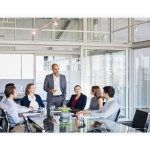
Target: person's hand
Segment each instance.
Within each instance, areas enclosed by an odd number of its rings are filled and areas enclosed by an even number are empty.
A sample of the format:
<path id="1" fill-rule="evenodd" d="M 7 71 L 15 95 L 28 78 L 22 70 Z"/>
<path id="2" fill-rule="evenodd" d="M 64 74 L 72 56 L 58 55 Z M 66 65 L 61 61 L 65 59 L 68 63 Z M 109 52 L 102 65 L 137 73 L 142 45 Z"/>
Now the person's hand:
<path id="1" fill-rule="evenodd" d="M 90 116 L 90 113 L 86 113 L 84 114 L 82 115 L 84 116 Z"/>
<path id="2" fill-rule="evenodd" d="M 49 92 L 54 93 L 57 91 L 53 89 L 50 89 Z"/>
<path id="3" fill-rule="evenodd" d="M 64 105 L 63 104 L 63 108 L 66 108 L 68 106 Z"/>
<path id="4" fill-rule="evenodd" d="M 64 98 L 63 98 L 64 100 L 66 99 Z"/>
<path id="5" fill-rule="evenodd" d="M 30 108 L 33 113 L 34 110 L 32 106 L 31 106 L 27 107 Z"/>

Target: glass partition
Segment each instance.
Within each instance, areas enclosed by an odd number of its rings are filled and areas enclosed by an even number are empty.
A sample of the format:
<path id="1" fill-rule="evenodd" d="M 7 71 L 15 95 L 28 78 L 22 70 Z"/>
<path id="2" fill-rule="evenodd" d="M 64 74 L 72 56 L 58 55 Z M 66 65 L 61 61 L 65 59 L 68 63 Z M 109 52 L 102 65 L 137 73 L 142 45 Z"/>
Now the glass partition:
<path id="1" fill-rule="evenodd" d="M 91 98 L 90 91 L 92 86 L 98 86 L 102 89 L 100 90 L 103 91 L 103 87 L 106 86 L 113 86 L 115 90 L 115 95 L 114 97 L 117 102 L 118 102 L 119 106 L 121 109 L 121 117 L 124 118 L 126 117 L 126 58 L 125 51 L 104 50 L 99 50 L 95 49 L 96 50 L 84 50 L 83 55 L 83 79 L 84 91 L 83 93 L 88 96 L 88 101 L 86 107 L 86 108 L 89 106 Z"/>
<path id="2" fill-rule="evenodd" d="M 119 43 L 127 43 L 128 41 L 128 28 L 124 29 L 123 29 L 116 32 L 114 32 L 114 42 Z M 129 26 L 128 25 L 128 18 L 114 18 L 114 29 L 113 30 L 121 29 L 121 28 Z"/>
<path id="3" fill-rule="evenodd" d="M 139 42 L 143 41 L 150 40 L 150 22 L 148 22 L 146 23 L 134 26 L 134 42 Z M 144 22 L 149 21 L 150 18 L 134 18 L 134 24 L 136 24 Z"/>
<path id="4" fill-rule="evenodd" d="M 144 48 L 140 49 L 134 50 L 134 106 L 135 110 L 137 109 L 144 108 L 148 108 L 150 107 L 150 103 L 149 99 L 150 95 L 149 88 L 150 90 L 150 48 Z"/>
<path id="5" fill-rule="evenodd" d="M 110 31 L 109 24 L 109 18 L 87 18 L 87 30 L 90 31 L 95 31 L 108 32 Z M 87 33 L 87 41 L 90 42 L 109 42 L 109 34 L 107 33 L 96 33 L 92 32 L 94 33 Z"/>

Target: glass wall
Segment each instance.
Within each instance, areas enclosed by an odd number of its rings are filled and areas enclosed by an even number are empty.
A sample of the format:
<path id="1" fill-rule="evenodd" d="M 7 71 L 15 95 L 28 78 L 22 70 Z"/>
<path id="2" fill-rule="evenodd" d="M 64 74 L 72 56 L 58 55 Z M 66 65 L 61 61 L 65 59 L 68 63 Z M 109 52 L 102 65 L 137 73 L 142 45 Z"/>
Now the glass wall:
<path id="1" fill-rule="evenodd" d="M 87 18 L 87 30 L 90 31 L 95 31 L 108 32 L 110 31 L 109 22 L 109 18 Z M 109 34 L 107 33 L 87 33 L 87 41 L 90 42 L 109 42 Z"/>
<path id="2" fill-rule="evenodd" d="M 116 32 L 115 31 L 113 37 L 114 35 L 114 42 L 123 43 L 127 43 L 128 41 L 128 28 L 122 30 L 120 30 Z M 124 27 L 127 27 L 128 25 L 128 18 L 114 18 L 114 30 L 120 29 Z"/>
<path id="3" fill-rule="evenodd" d="M 25 54 L 0 54 L 0 70 L 1 68 L 0 75 L 0 79 L 33 79 L 33 54 L 27 54 L 29 55 Z"/>
<path id="4" fill-rule="evenodd" d="M 134 42 L 139 42 L 143 41 L 150 40 L 150 22 L 146 23 L 143 23 L 145 24 L 138 25 L 134 27 Z M 134 24 L 136 24 L 144 22 L 149 21 L 150 18 L 134 18 Z"/>
<path id="5" fill-rule="evenodd" d="M 99 86 L 103 92 L 103 87 L 106 86 L 113 86 L 115 89 L 115 95 L 114 97 L 115 99 L 118 103 L 121 109 L 121 117 L 126 117 L 126 64 L 125 60 L 126 56 L 125 55 L 125 51 L 120 51 L 102 50 L 84 50 L 83 57 L 83 75 L 84 75 L 83 79 L 84 91 L 83 93 L 88 96 L 88 101 L 86 107 L 86 108 L 89 106 L 91 98 L 90 91 L 92 86 Z"/>
<path id="6" fill-rule="evenodd" d="M 150 91 L 149 93 L 150 85 L 150 48 L 144 48 L 140 49 L 134 50 L 134 100 L 134 107 L 135 109 L 144 108 L 149 108 L 150 106 Z"/>
<path id="7" fill-rule="evenodd" d="M 81 32 L 72 32 L 56 31 L 46 31 L 42 30 L 44 31 L 36 31 L 35 38 L 35 40 L 44 40 L 61 41 L 83 41 L 83 33 Z M 78 30 L 82 31 L 83 29 L 83 19 L 81 18 L 61 18 L 61 19 L 57 21 L 57 26 L 53 25 L 55 24 L 53 23 L 44 29 L 61 30 Z M 54 20 L 56 18 L 35 18 L 35 28 L 38 29 Z"/>

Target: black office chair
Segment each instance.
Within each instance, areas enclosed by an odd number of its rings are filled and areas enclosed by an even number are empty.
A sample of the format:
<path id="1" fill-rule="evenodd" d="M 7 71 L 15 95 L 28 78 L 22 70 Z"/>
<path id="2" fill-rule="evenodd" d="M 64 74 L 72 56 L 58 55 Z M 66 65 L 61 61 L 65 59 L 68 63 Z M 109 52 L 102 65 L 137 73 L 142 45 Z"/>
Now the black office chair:
<path id="1" fill-rule="evenodd" d="M 4 109 L 0 108 L 0 125 L 4 131 L 5 132 L 9 132 L 10 130 L 10 125 L 8 117 L 6 111 Z"/>
<path id="2" fill-rule="evenodd" d="M 148 115 L 148 113 L 140 110 L 136 110 L 133 120 L 133 121 L 119 122 L 120 123 L 127 126 L 137 129 L 144 130 L 145 133 L 146 129 L 147 131 L 146 126 Z"/>
<path id="3" fill-rule="evenodd" d="M 120 112 L 121 112 L 120 108 L 119 108 L 115 121 L 116 122 L 117 122 L 120 116 Z"/>
<path id="4" fill-rule="evenodd" d="M 29 124 L 27 116 L 26 118 L 22 115 L 21 115 L 24 119 L 25 132 L 27 132 L 31 133 L 32 132 Z"/>

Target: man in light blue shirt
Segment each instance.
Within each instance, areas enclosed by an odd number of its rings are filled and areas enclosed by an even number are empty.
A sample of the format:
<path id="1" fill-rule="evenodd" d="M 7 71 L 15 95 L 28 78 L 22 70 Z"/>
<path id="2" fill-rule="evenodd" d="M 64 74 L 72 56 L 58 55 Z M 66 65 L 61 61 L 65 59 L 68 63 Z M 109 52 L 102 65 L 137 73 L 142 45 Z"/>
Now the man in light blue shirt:
<path id="1" fill-rule="evenodd" d="M 92 111 L 88 111 L 84 110 L 85 111 L 81 111 L 78 113 L 84 113 L 84 116 L 93 116 L 102 118 L 106 118 L 110 120 L 115 121 L 115 119 L 116 119 L 119 108 L 118 103 L 114 100 L 113 96 L 114 98 L 115 91 L 113 87 L 109 86 L 105 86 L 103 89 L 103 96 L 106 100 L 106 103 L 105 104 L 101 109 Z"/>
<path id="2" fill-rule="evenodd" d="M 20 115 L 19 114 L 19 109 L 14 101 L 15 97 L 16 99 L 18 94 L 16 89 L 15 86 L 10 86 L 6 88 L 4 92 L 6 96 L 6 98 L 1 105 L 1 108 L 5 110 L 6 110 L 10 124 L 11 124 L 11 128 L 12 127 L 18 124 L 18 123 L 22 123 L 24 120 L 22 116 Z M 26 117 L 25 114 L 24 117 Z"/>
<path id="3" fill-rule="evenodd" d="M 19 110 L 18 109 L 19 113 L 23 113 L 31 111 L 33 111 L 33 107 L 31 106 L 27 108 L 28 107 L 18 105 L 15 103 Z M 2 104 L 4 101 L 5 101 L 6 97 L 7 96 L 3 96 L 3 97 L 0 102 L 0 109 Z M 10 86 L 14 86 L 14 83 L 10 83 L 6 85 L 5 88 L 9 87 Z"/>

